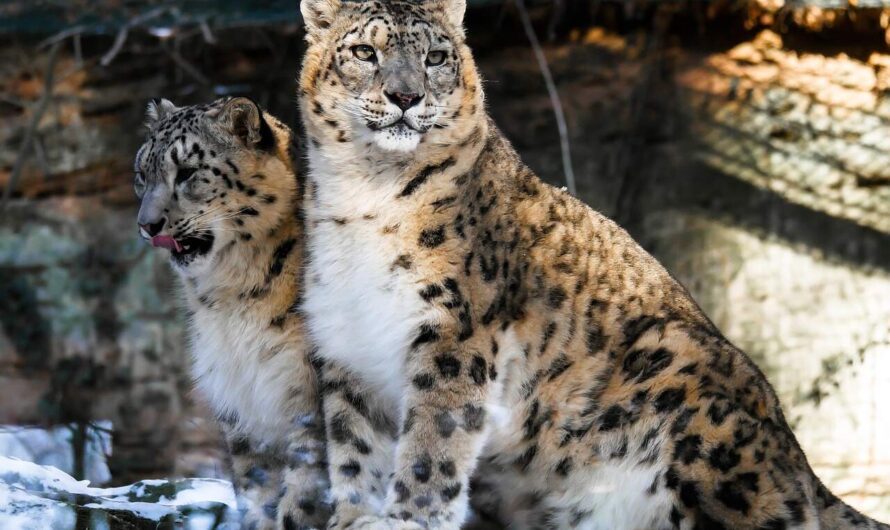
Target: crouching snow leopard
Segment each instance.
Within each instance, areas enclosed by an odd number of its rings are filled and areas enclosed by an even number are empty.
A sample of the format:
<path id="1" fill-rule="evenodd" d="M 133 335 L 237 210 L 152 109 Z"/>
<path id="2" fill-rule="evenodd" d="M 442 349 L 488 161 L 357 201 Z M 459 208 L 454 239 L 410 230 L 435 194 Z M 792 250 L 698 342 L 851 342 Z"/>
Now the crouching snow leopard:
<path id="1" fill-rule="evenodd" d="M 150 105 L 148 115 L 149 137 L 135 158 L 135 190 L 141 201 L 138 220 L 140 234 L 154 246 L 169 249 L 172 268 L 178 273 L 188 313 L 194 376 L 199 391 L 219 416 L 231 452 L 239 498 L 246 501 L 245 528 L 289 528 L 324 527 L 329 511 L 322 501 L 327 482 L 319 399 L 302 320 L 295 306 L 301 291 L 299 279 L 303 256 L 302 198 L 291 152 L 291 131 L 247 98 L 222 99 L 208 105 L 178 108 L 166 100 Z"/>
<path id="2" fill-rule="evenodd" d="M 784 418 L 772 388 L 752 361 L 723 337 L 683 288 L 618 226 L 562 191 L 543 184 L 522 162 L 486 114 L 481 83 L 462 30 L 464 0 L 301 0 L 309 44 L 300 79 L 300 106 L 309 141 L 309 174 L 306 225 L 309 252 L 303 309 L 320 358 L 330 477 L 336 506 L 330 528 L 459 528 L 470 504 L 515 528 L 650 529 L 794 529 L 888 528 L 857 513 L 829 492 L 815 476 Z"/>

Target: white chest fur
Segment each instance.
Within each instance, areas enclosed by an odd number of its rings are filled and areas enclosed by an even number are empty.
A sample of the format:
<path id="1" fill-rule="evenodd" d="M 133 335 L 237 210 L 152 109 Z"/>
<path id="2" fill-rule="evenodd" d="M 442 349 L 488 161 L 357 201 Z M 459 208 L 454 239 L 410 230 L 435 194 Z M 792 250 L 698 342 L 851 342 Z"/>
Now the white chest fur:
<path id="1" fill-rule="evenodd" d="M 236 414 L 239 429 L 255 439 L 274 444 L 283 442 L 293 419 L 293 399 L 296 382 L 300 381 L 298 356 L 307 354 L 299 344 L 289 344 L 269 332 L 268 321 L 261 322 L 246 314 L 202 308 L 196 312 L 191 328 L 192 334 L 193 372 L 199 390 L 220 416 Z"/>
<path id="2" fill-rule="evenodd" d="M 310 256 L 304 302 L 310 334 L 321 356 L 349 367 L 390 410 L 397 410 L 407 381 L 404 371 L 404 359 L 427 309 L 419 298 L 417 283 L 411 271 L 394 264 L 406 250 L 399 235 L 385 232 L 385 227 L 404 221 L 406 213 L 394 209 L 396 188 L 384 189 L 370 182 L 337 189 L 336 183 L 325 181 L 326 188 L 307 214 Z M 339 219 L 347 222 L 335 222 L 331 219 Z"/>

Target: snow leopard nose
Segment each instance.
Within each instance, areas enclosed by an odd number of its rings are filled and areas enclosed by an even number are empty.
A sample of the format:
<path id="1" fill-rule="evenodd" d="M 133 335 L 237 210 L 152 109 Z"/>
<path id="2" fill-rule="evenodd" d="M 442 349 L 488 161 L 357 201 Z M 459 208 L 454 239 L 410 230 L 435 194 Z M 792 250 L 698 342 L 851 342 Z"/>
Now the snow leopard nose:
<path id="1" fill-rule="evenodd" d="M 387 98 L 404 112 L 420 103 L 424 97 L 424 94 L 393 92 L 386 92 L 385 94 Z"/>
<path id="2" fill-rule="evenodd" d="M 155 222 L 141 223 L 139 225 L 140 229 L 146 233 L 149 237 L 153 237 L 161 232 L 167 219 L 162 217 L 161 219 Z"/>

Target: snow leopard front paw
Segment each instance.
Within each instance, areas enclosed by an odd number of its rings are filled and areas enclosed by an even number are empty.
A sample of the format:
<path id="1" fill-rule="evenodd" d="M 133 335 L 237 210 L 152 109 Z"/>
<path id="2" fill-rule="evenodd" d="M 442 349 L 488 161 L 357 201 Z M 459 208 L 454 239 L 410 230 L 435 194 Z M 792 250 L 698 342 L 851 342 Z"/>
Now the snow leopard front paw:
<path id="1" fill-rule="evenodd" d="M 278 528 L 286 530 L 305 530 L 324 529 L 328 524 L 332 510 L 330 503 L 326 502 L 323 495 L 310 490 L 288 487 L 278 506 Z"/>
<path id="2" fill-rule="evenodd" d="M 411 521 L 406 521 L 394 518 L 375 516 L 362 516 L 356 519 L 347 519 L 335 516 L 331 521 L 327 530 L 423 530 L 422 526 Z"/>

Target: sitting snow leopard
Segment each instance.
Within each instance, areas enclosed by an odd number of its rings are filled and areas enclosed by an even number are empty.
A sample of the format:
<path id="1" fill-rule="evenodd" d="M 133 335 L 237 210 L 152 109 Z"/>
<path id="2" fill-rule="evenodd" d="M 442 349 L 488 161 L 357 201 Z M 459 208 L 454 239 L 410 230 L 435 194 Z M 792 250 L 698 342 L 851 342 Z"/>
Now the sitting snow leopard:
<path id="1" fill-rule="evenodd" d="M 300 106 L 310 144 L 307 213 L 308 262 L 304 304 L 308 326 L 320 358 L 330 474 L 336 508 L 329 528 L 459 528 L 471 503 L 514 528 L 646 529 L 795 529 L 888 528 L 857 513 L 829 492 L 811 470 L 766 379 L 749 358 L 723 337 L 681 286 L 621 228 L 564 192 L 540 182 L 486 115 L 481 84 L 462 27 L 464 0 L 301 0 L 309 44 L 300 79 Z"/>
<path id="2" fill-rule="evenodd" d="M 172 267 L 178 275 L 188 312 L 194 376 L 199 390 L 220 419 L 231 453 L 239 497 L 247 501 L 246 528 L 300 528 L 325 525 L 329 511 L 322 502 L 327 483 L 319 399 L 302 320 L 294 305 L 302 292 L 299 280 L 303 256 L 302 197 L 295 171 L 290 130 L 247 98 L 220 99 L 211 104 L 180 108 L 165 100 L 149 105 L 148 118 L 149 136 L 135 158 L 136 193 L 141 200 L 138 221 L 140 234 L 154 246 L 169 249 Z"/>

